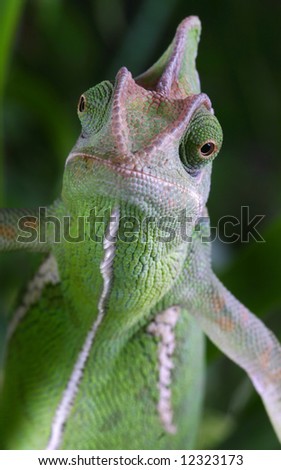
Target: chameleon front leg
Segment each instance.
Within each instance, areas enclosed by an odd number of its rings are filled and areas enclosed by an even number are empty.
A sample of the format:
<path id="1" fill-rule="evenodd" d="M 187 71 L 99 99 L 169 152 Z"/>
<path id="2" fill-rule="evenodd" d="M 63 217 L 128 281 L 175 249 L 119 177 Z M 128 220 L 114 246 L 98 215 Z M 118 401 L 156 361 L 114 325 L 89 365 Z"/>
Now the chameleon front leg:
<path id="1" fill-rule="evenodd" d="M 0 251 L 25 250 L 32 251 L 49 252 L 57 230 L 59 232 L 60 223 L 58 218 L 54 215 L 55 213 L 54 208 L 48 208 L 26 209 L 0 209 Z"/>
<path id="2" fill-rule="evenodd" d="M 209 276 L 200 276 L 200 286 L 195 289 L 190 289 L 185 301 L 190 311 L 197 319 L 203 330 L 207 335 L 225 354 L 246 371 L 263 401 L 268 414 L 277 435 L 281 443 L 281 346 L 274 334 L 227 290 L 210 270 Z"/>

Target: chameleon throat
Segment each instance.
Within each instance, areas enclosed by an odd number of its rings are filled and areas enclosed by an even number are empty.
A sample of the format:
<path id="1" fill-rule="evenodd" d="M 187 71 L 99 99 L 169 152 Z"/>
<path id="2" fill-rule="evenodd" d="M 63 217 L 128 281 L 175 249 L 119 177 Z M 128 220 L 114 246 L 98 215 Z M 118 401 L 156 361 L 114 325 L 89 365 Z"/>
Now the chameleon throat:
<path id="1" fill-rule="evenodd" d="M 105 304 L 110 291 L 112 275 L 112 267 L 115 254 L 115 244 L 116 236 L 119 226 L 119 222 L 120 216 L 119 207 L 115 207 L 112 211 L 110 221 L 105 235 L 103 244 L 104 252 L 104 256 L 100 266 L 100 270 L 103 278 L 103 288 L 98 305 L 98 315 L 86 337 L 84 344 L 79 354 L 72 373 L 57 409 L 52 424 L 50 437 L 46 449 L 51 450 L 55 450 L 59 448 L 62 440 L 64 426 L 70 414 L 72 405 L 78 391 L 79 384 L 82 378 L 84 369 L 94 341 L 96 333 L 105 315 Z"/>

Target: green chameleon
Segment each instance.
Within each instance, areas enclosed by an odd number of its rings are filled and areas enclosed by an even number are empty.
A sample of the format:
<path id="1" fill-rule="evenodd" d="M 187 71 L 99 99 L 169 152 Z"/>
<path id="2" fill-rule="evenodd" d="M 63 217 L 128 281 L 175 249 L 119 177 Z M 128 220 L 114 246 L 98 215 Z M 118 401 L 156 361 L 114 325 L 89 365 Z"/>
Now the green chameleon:
<path id="1" fill-rule="evenodd" d="M 0 213 L 0 250 L 22 249 L 45 252 L 47 256 L 28 288 L 10 323 L 0 407 L 0 447 L 4 449 L 178 449 L 193 447 L 200 417 L 204 384 L 204 332 L 226 354 L 246 371 L 262 399 L 276 433 L 281 441 L 281 347 L 274 335 L 226 290 L 212 271 L 208 219 L 205 206 L 209 193 L 212 162 L 222 145 L 222 132 L 208 97 L 201 92 L 195 62 L 201 22 L 195 17 L 189 17 L 179 25 L 173 42 L 162 56 L 148 71 L 134 79 L 126 68 L 119 70 L 114 83 L 105 80 L 82 95 L 77 106 L 83 132 L 66 160 L 61 198 L 45 210 L 22 210 L 2 209 Z"/>

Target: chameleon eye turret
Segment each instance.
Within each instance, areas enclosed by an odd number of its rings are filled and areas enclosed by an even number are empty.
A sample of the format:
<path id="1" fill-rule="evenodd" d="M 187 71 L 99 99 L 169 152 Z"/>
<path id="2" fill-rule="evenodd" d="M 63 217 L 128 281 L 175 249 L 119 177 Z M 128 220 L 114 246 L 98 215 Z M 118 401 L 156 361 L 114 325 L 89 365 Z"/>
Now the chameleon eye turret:
<path id="1" fill-rule="evenodd" d="M 181 160 L 187 171 L 198 174 L 199 170 L 210 163 L 218 154 L 222 145 L 222 129 L 216 117 L 205 108 L 200 108 L 196 113 L 192 119 L 188 128 L 181 142 L 179 151 Z"/>
<path id="2" fill-rule="evenodd" d="M 109 81 L 104 81 L 99 84 L 91 88 L 81 95 L 78 104 L 77 112 L 81 123 L 82 130 L 82 134 L 84 137 L 92 135 L 97 133 L 102 127 L 106 120 L 106 115 L 109 105 L 112 96 L 113 86 Z"/>

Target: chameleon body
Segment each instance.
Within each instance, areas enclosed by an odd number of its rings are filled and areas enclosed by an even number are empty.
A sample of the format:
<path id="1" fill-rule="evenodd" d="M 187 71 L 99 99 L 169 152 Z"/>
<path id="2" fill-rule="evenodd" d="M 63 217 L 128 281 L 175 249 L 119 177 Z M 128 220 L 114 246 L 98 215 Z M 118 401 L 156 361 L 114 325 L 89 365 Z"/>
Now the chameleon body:
<path id="1" fill-rule="evenodd" d="M 212 161 L 221 147 L 222 133 L 208 97 L 201 92 L 195 65 L 200 29 L 199 18 L 189 17 L 179 25 L 173 42 L 154 66 L 134 80 L 126 68 L 119 70 L 114 83 L 107 81 L 100 83 L 81 96 L 78 106 L 82 132 L 66 162 L 61 198 L 46 210 L 44 228 L 38 217 L 40 211 L 0 210 L 0 250 L 22 249 L 46 252 L 46 257 L 10 322 L 0 408 L 0 444 L 2 449 L 175 449 L 193 448 L 199 421 L 204 383 L 204 332 L 231 358 L 246 370 L 262 398 L 276 432 L 281 440 L 281 347 L 274 335 L 227 291 L 212 272 L 205 204 L 208 198 Z M 32 235 L 39 233 L 45 235 L 42 241 Z"/>

